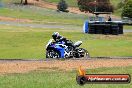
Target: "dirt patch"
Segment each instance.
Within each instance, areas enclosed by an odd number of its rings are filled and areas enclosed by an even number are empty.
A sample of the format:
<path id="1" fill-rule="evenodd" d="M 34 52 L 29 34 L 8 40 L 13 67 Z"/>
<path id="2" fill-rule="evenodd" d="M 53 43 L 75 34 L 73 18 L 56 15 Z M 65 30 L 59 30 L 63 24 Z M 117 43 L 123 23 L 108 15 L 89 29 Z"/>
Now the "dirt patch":
<path id="1" fill-rule="evenodd" d="M 61 61 L 57 60 L 47 61 L 0 61 L 0 74 L 15 73 L 24 73 L 29 72 L 35 70 L 45 70 L 49 69 L 52 70 L 50 69 L 57 70 L 71 70 L 76 69 L 80 66 L 81 66 L 86 69 L 100 68 L 103 67 L 119 67 L 132 66 L 132 59 L 93 59 L 95 60 L 91 59 L 93 60 L 69 60 Z"/>
<path id="2" fill-rule="evenodd" d="M 8 17 L 0 16 L 0 20 L 4 21 L 8 21 L 19 22 L 33 22 L 31 20 L 27 19 L 14 18 Z"/>
<path id="3" fill-rule="evenodd" d="M 57 4 L 53 3 L 46 2 L 41 0 L 38 1 L 34 0 L 29 0 L 28 2 L 33 5 L 41 7 L 46 8 L 57 10 Z M 80 11 L 79 8 L 73 7 L 69 7 L 68 9 L 71 13 L 82 14 L 87 14 L 85 13 Z"/>

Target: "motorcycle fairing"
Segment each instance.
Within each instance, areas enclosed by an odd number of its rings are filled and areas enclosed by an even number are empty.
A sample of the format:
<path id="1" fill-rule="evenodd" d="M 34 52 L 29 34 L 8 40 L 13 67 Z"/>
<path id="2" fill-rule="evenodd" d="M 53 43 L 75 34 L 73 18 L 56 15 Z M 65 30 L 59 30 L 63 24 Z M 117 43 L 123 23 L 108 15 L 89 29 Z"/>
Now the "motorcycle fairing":
<path id="1" fill-rule="evenodd" d="M 55 45 L 55 47 L 54 48 L 58 51 L 60 52 L 60 58 L 64 58 L 65 48 L 64 48 L 59 45 Z"/>

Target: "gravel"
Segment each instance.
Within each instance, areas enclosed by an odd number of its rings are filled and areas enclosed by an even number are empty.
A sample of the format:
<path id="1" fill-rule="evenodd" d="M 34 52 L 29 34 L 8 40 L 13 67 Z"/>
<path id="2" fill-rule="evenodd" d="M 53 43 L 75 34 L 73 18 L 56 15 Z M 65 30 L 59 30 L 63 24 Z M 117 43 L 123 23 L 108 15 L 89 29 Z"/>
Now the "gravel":
<path id="1" fill-rule="evenodd" d="M 79 66 L 81 66 L 85 69 L 92 69 L 96 68 L 109 67 L 119 67 L 132 66 L 132 58 L 127 59 L 123 58 L 119 59 L 120 58 L 115 59 L 117 58 L 111 59 L 107 59 L 103 58 L 105 59 L 92 59 L 84 60 L 86 59 L 80 60 L 46 60 L 48 61 L 42 60 L 26 60 L 28 61 L 24 60 L 0 60 L 0 74 L 15 73 L 25 73 L 36 70 L 64 70 L 68 71 L 75 70 L 79 68 Z"/>

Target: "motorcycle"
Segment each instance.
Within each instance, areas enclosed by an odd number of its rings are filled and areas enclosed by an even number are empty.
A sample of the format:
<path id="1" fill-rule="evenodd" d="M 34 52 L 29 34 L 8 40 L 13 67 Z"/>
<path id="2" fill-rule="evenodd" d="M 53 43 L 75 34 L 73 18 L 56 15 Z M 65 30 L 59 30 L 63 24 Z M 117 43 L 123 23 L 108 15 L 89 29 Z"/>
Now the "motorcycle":
<path id="1" fill-rule="evenodd" d="M 68 46 L 64 44 L 66 43 L 64 41 L 58 42 L 53 42 L 53 39 L 50 39 L 46 46 L 46 58 L 80 58 L 84 57 L 89 58 L 90 57 L 88 51 L 86 49 L 80 48 L 79 47 L 82 43 L 82 41 L 78 41 L 74 43 L 72 41 L 68 40 L 67 41 L 69 44 Z M 71 46 L 70 46 L 71 42 L 74 46 L 75 47 Z"/>

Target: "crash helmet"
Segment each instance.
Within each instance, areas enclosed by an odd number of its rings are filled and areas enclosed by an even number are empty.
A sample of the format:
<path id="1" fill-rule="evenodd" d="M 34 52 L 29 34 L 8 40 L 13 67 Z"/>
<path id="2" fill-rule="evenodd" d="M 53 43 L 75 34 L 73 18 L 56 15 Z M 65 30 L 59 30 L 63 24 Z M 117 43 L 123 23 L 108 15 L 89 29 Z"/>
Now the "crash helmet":
<path id="1" fill-rule="evenodd" d="M 54 32 L 52 35 L 53 39 L 56 39 L 59 35 L 60 37 L 59 32 Z"/>

